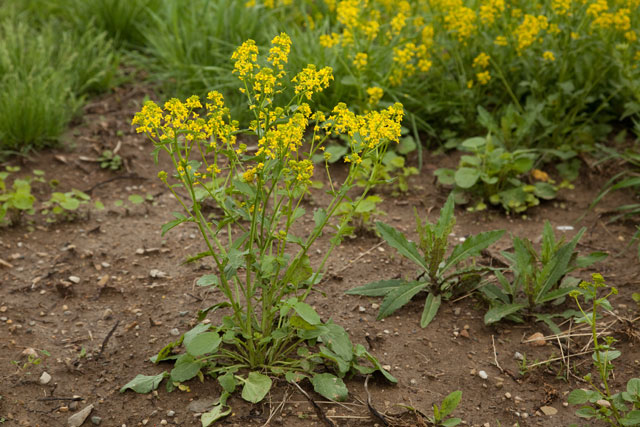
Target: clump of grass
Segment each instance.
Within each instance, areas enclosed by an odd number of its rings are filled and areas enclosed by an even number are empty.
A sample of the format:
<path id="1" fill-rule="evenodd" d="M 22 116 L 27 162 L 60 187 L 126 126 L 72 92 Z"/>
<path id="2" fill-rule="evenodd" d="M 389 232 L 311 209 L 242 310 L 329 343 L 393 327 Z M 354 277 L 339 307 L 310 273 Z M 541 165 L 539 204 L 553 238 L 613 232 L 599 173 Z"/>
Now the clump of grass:
<path id="1" fill-rule="evenodd" d="M 86 95 L 106 90 L 109 86 L 117 68 L 118 58 L 105 34 L 92 30 L 81 33 L 65 30 L 59 23 L 53 21 L 34 27 L 28 13 L 6 14 L 0 25 L 0 101 L 0 151 L 5 152 L 24 152 L 34 148 L 40 148 L 56 141 L 81 104 Z"/>
<path id="2" fill-rule="evenodd" d="M 194 93 L 204 97 L 208 91 L 217 90 L 226 95 L 232 95 L 230 108 L 233 114 L 240 114 L 240 118 L 246 118 L 241 114 L 243 110 L 239 108 L 243 100 L 236 88 L 236 79 L 228 62 L 235 47 L 247 39 L 254 39 L 259 46 L 265 46 L 277 31 L 276 27 L 277 23 L 269 17 L 271 12 L 263 10 L 245 9 L 232 0 L 223 0 L 214 2 L 206 0 L 193 0 L 187 8 L 177 2 L 166 2 L 152 15 L 151 26 L 144 31 L 146 39 L 143 55 L 136 55 L 136 63 L 150 73 L 149 79 L 153 82 L 161 82 L 161 90 L 168 96 L 185 97 Z"/>

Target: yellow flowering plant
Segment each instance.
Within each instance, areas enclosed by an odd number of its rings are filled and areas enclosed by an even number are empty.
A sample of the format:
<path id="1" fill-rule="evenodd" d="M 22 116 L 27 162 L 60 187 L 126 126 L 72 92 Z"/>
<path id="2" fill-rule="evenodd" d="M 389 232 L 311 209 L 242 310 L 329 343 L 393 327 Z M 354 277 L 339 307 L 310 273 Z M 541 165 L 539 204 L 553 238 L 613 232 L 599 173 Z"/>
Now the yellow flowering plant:
<path id="1" fill-rule="evenodd" d="M 219 309 L 225 313 L 219 326 L 201 323 L 165 348 L 154 359 L 155 363 L 175 358 L 175 369 L 149 382 L 148 377 L 140 376 L 122 388 L 138 391 L 137 385 L 144 380 L 155 387 L 167 376 L 169 389 L 194 377 L 206 374 L 217 378 L 224 390 L 219 405 L 203 416 L 203 425 L 227 414 L 226 399 L 238 387 L 242 387 L 242 398 L 254 403 L 262 400 L 271 387 L 271 375 L 284 375 L 288 381 L 310 380 L 316 391 L 330 399 L 343 400 L 348 394 L 342 379 L 347 374 L 380 372 L 391 381 L 396 381 L 362 346 L 352 344 L 344 329 L 330 320 L 324 321 L 305 300 L 324 275 L 330 254 L 348 232 L 349 214 L 332 221 L 345 200 L 351 203 L 356 211 L 375 182 L 371 178 L 358 197 L 346 194 L 353 188 L 363 161 L 381 162 L 389 143 L 399 140 L 403 108 L 399 103 L 382 110 L 357 115 L 341 102 L 327 114 L 312 110 L 308 101 L 328 87 L 333 77 L 331 68 L 308 65 L 287 82 L 287 66 L 291 43 L 289 36 L 283 33 L 273 39 L 268 55 L 261 55 L 254 41 L 248 39 L 232 54 L 233 72 L 240 80 L 240 89 L 254 118 L 245 130 L 231 118 L 221 94 L 211 91 L 204 102 L 194 95 L 183 102 L 172 98 L 161 107 L 149 100 L 132 120 L 138 132 L 146 133 L 153 143 L 155 156 L 166 152 L 174 167 L 173 173 L 160 172 L 159 176 L 180 203 L 183 212 L 173 214 L 176 219 L 163 226 L 163 234 L 181 223 L 194 223 L 207 246 L 196 258 L 209 258 L 216 273 L 203 276 L 196 284 L 217 288 L 225 299 L 201 312 L 199 320 Z M 326 160 L 325 169 L 331 202 L 308 215 L 305 200 L 316 171 L 310 157 L 322 152 L 328 141 L 338 136 L 347 141 L 347 175 L 341 184 L 331 178 Z M 333 230 L 329 245 L 320 261 L 312 263 L 310 249 L 329 227 Z M 300 219 L 311 215 L 313 226 L 306 230 L 295 225 Z M 216 217 L 206 217 L 204 202 L 216 206 Z M 323 364 L 335 373 L 316 373 L 315 368 Z M 171 350 L 183 344 L 185 352 L 176 358 Z M 359 364 L 361 359 L 369 360 L 368 366 Z"/>

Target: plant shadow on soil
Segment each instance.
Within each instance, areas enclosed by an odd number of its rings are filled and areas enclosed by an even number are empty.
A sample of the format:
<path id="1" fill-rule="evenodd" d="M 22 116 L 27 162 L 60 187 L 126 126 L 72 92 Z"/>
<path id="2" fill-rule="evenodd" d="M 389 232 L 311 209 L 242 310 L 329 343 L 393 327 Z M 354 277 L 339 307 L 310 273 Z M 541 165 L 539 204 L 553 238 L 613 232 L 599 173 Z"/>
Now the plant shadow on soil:
<path id="1" fill-rule="evenodd" d="M 148 143 L 128 126 L 145 92 L 136 88 L 122 88 L 86 106 L 84 119 L 66 137 L 73 149 L 44 152 L 22 161 L 22 170 L 41 169 L 68 191 L 73 187 L 91 191 L 92 198 L 101 200 L 107 208 L 68 223 L 46 225 L 36 217 L 34 224 L 0 229 L 0 290 L 0 418 L 8 425 L 65 426 L 71 414 L 93 403 L 92 416 L 99 416 L 105 426 L 161 425 L 201 425 L 192 402 L 215 398 L 221 393 L 216 381 L 188 382 L 190 390 L 167 393 L 162 384 L 155 394 L 118 393 L 120 388 L 137 374 L 152 375 L 170 367 L 151 364 L 148 359 L 176 337 L 170 334 L 175 327 L 182 334 L 195 324 L 196 311 L 219 301 L 220 293 L 196 287 L 194 282 L 209 269 L 206 263 L 182 264 L 185 257 L 201 251 L 195 228 L 181 227 L 161 238 L 160 230 L 178 204 L 156 178 L 159 167 L 153 164 Z M 516 351 L 532 362 L 562 356 L 556 341 L 535 347 L 521 341 L 535 332 L 550 333 L 542 323 L 483 325 L 484 303 L 472 296 L 444 305 L 433 322 L 424 330 L 418 326 L 423 303 L 419 297 L 384 321 L 376 321 L 378 299 L 344 295 L 345 290 L 373 281 L 414 274 L 413 267 L 373 235 L 348 240 L 332 254 L 330 276 L 319 288 L 327 297 L 315 292 L 309 300 L 324 320 L 331 318 L 348 330 L 354 343 L 364 344 L 400 380 L 396 387 L 375 376 L 369 383 L 371 402 L 378 411 L 394 416 L 395 425 L 424 425 L 420 417 L 397 405 L 408 405 L 428 414 L 433 403 L 439 403 L 450 391 L 463 390 L 462 402 L 454 414 L 470 425 L 551 425 L 586 424 L 574 415 L 576 408 L 563 406 L 569 390 L 586 386 L 576 379 L 590 370 L 590 354 L 572 357 L 572 372 L 567 383 L 565 366 L 558 362 L 540 365 L 521 376 Z M 606 224 L 606 211 L 629 201 L 630 195 L 613 194 L 575 225 L 607 178 L 597 170 L 585 170 L 574 191 L 564 190 L 558 199 L 528 211 L 526 219 L 506 216 L 494 210 L 471 214 L 459 208 L 452 240 L 482 231 L 501 229 L 537 241 L 546 218 L 555 226 L 570 225 L 589 228 L 578 247 L 582 253 L 603 249 L 611 254 L 606 261 L 578 274 L 585 280 L 596 270 L 621 291 L 612 301 L 620 317 L 636 318 L 639 312 L 630 295 L 638 289 L 640 268 L 634 249 L 623 250 L 635 230 L 632 223 Z M 261 405 L 250 405 L 233 396 L 229 401 L 234 411 L 221 424 L 295 426 L 324 425 L 304 395 L 281 380 Z M 444 164 L 455 164 L 455 155 L 426 156 L 421 175 L 412 178 L 411 192 L 398 198 L 383 190 L 385 221 L 415 238 L 413 206 L 433 222 L 447 195 L 434 184 L 433 171 Z M 368 411 L 364 377 L 347 380 L 351 399 L 344 403 L 318 403 L 337 426 L 383 425 Z M 615 362 L 614 391 L 619 389 L 639 370 L 640 357 L 637 326 L 617 324 L 611 329 L 623 356 Z M 119 140 L 126 169 L 116 172 L 101 170 L 99 164 L 82 160 L 116 146 Z M 51 353 L 41 364 L 20 370 L 12 361 L 24 361 L 27 347 Z M 138 205 L 113 206 L 133 194 L 153 195 L 153 201 Z M 320 190 L 309 197 L 307 210 L 323 205 L 323 194 Z M 507 235 L 491 248 L 490 256 L 511 247 Z M 558 413 L 544 416 L 538 408 L 551 405 Z M 53 377 L 45 386 L 38 381 L 44 370 Z M 316 246 L 319 252 L 329 245 L 326 237 Z M 307 384 L 302 384 L 314 399 L 322 400 Z M 78 283 L 68 282 L 70 275 L 80 279 Z M 489 377 L 483 380 L 477 372 L 485 371 Z M 78 395 L 81 401 L 64 400 Z"/>

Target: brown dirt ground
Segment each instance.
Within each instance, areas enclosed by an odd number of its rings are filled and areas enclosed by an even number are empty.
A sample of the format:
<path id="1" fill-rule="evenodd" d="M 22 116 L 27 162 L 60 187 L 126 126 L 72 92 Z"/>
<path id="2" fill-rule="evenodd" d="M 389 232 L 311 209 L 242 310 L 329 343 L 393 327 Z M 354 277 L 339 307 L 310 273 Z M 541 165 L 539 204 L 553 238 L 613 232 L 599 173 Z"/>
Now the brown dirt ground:
<path id="1" fill-rule="evenodd" d="M 138 110 L 144 91 L 123 88 L 88 105 L 82 120 L 66 135 L 64 149 L 41 153 L 19 161 L 24 171 L 43 169 L 48 179 L 58 179 L 62 190 L 77 188 L 88 192 L 107 207 L 104 211 L 93 210 L 74 221 L 48 225 L 36 215 L 33 223 L 0 230 L 0 258 L 12 266 L 0 266 L 0 416 L 6 426 L 66 426 L 70 414 L 92 403 L 104 426 L 200 425 L 199 420 L 187 407 L 191 401 L 220 395 L 216 381 L 190 382 L 190 392 L 167 393 L 162 385 L 155 394 L 118 393 L 119 388 L 139 373 L 151 375 L 168 368 L 151 364 L 148 359 L 173 338 L 171 328 L 184 332 L 195 324 L 195 313 L 221 298 L 218 293 L 195 287 L 194 283 L 209 267 L 204 263 L 182 265 L 182 259 L 201 250 L 195 231 L 186 227 L 175 229 L 162 239 L 159 230 L 177 204 L 155 176 L 160 167 L 153 164 L 147 143 L 128 126 L 133 113 Z M 381 412 L 396 416 L 395 425 L 425 425 L 418 415 L 408 413 L 401 405 L 410 405 L 425 413 L 452 390 L 463 390 L 462 402 L 455 413 L 469 425 L 585 425 L 565 403 L 569 390 L 585 386 L 576 379 L 590 370 L 590 355 L 571 357 L 576 374 L 566 378 L 565 365 L 558 362 L 542 364 L 521 375 L 514 352 L 524 354 L 530 363 L 562 356 L 557 341 L 536 348 L 522 341 L 534 332 L 550 333 L 541 323 L 483 325 L 484 303 L 473 296 L 444 304 L 433 323 L 423 330 L 418 325 L 424 298 L 417 298 L 388 319 L 375 321 L 377 299 L 343 295 L 345 290 L 376 280 L 414 274 L 412 267 L 375 236 L 363 236 L 346 242 L 333 253 L 330 263 L 334 275 L 320 287 L 327 297 L 316 293 L 310 299 L 324 319 L 331 318 L 348 329 L 354 342 L 364 344 L 385 364 L 390 365 L 400 384 L 393 386 L 377 378 L 369 383 L 372 404 Z M 589 228 L 579 246 L 580 251 L 606 250 L 612 254 L 605 262 L 579 274 L 585 280 L 596 270 L 621 291 L 613 300 L 618 316 L 630 319 L 638 318 L 638 307 L 630 297 L 638 289 L 640 268 L 634 249 L 625 249 L 634 229 L 632 222 L 606 224 L 606 211 L 631 199 L 631 195 L 615 194 L 574 225 L 609 175 L 606 171 L 585 168 L 573 191 L 564 190 L 558 199 L 529 211 L 526 218 L 508 217 L 497 211 L 470 213 L 458 208 L 453 240 L 479 231 L 504 228 L 515 235 L 538 239 L 544 222 Z M 234 397 L 229 402 L 235 412 L 221 424 L 260 426 L 271 416 L 271 425 L 299 426 L 324 425 L 302 393 L 280 381 L 262 404 L 251 406 Z M 387 222 L 413 235 L 413 206 L 434 220 L 447 195 L 434 184 L 433 171 L 443 164 L 455 164 L 455 157 L 427 154 L 421 175 L 413 178 L 410 194 L 397 198 L 382 190 Z M 352 398 L 344 404 L 319 403 L 336 425 L 353 426 L 383 425 L 368 412 L 363 377 L 347 381 Z M 618 322 L 611 329 L 623 356 L 616 363 L 614 389 L 618 390 L 639 371 L 640 356 L 637 324 Z M 119 144 L 126 168 L 115 173 L 102 170 L 97 163 L 81 160 Z M 25 348 L 44 349 L 51 354 L 42 364 L 20 370 L 11 361 L 23 361 Z M 153 194 L 153 202 L 115 207 L 113 201 L 135 194 Z M 492 254 L 511 247 L 505 236 L 492 249 Z M 557 408 L 557 415 L 547 416 L 538 411 L 544 405 Z M 45 369 L 53 379 L 43 386 L 37 380 Z M 168 273 L 167 278 L 150 278 L 152 268 Z M 308 203 L 323 204 L 322 193 L 314 193 Z M 80 283 L 66 285 L 69 275 L 80 277 Z M 49 192 L 44 184 L 34 189 L 39 196 Z M 587 341 L 579 339 L 569 351 L 575 352 Z M 81 402 L 53 399 L 80 396 Z M 475 372 L 485 370 L 489 379 L 483 380 Z M 317 247 L 321 251 L 328 243 L 322 240 Z"/>

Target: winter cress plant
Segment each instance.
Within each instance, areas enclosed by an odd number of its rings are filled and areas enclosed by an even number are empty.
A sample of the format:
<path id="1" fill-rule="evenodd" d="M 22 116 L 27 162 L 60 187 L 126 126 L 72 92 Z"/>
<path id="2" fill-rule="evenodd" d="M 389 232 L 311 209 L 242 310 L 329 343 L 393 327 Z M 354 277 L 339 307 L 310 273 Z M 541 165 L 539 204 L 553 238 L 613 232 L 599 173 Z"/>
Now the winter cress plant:
<path id="1" fill-rule="evenodd" d="M 244 400 L 256 403 L 263 399 L 271 388 L 271 376 L 284 376 L 289 381 L 300 381 L 308 377 L 316 392 L 335 401 L 346 398 L 347 390 L 342 380 L 346 375 L 380 372 L 390 381 L 396 381 L 362 345 L 353 345 L 344 329 L 330 320 L 324 321 L 305 300 L 326 271 L 328 256 L 350 230 L 348 224 L 351 215 L 336 216 L 341 203 L 350 202 L 355 213 L 376 180 L 370 179 L 356 198 L 351 194 L 364 160 L 380 165 L 389 143 L 400 138 L 403 109 L 399 103 L 380 111 L 369 111 L 357 116 L 341 103 L 328 114 L 312 110 L 308 101 L 328 87 L 333 77 L 331 68 L 309 65 L 290 79 L 286 70 L 291 43 L 286 33 L 273 38 L 268 55 L 261 55 L 254 41 L 248 40 L 233 52 L 234 73 L 240 80 L 242 93 L 254 118 L 247 129 L 240 129 L 239 123 L 231 119 L 221 94 L 210 91 L 204 104 L 195 95 L 184 101 L 170 99 L 162 108 L 149 100 L 134 118 L 132 123 L 152 140 L 156 159 L 162 153 L 169 155 L 175 170 L 170 173 L 162 171 L 159 175 L 183 208 L 163 229 L 163 234 L 181 223 L 191 222 L 199 229 L 207 249 L 197 257 L 210 259 L 216 272 L 199 278 L 198 285 L 214 287 L 222 293 L 223 300 L 200 313 L 199 321 L 216 310 L 223 310 L 222 320 L 217 326 L 201 323 L 164 348 L 153 359 L 155 363 L 170 360 L 176 363 L 171 372 L 153 376 L 138 376 L 122 388 L 145 393 L 157 387 L 164 378 L 168 378 L 167 388 L 185 387 L 182 382 L 206 375 L 217 378 L 223 390 L 218 404 L 201 418 L 204 426 L 230 413 L 225 400 L 239 387 Z M 323 151 L 328 140 L 339 137 L 346 140 L 349 150 L 344 158 L 349 171 L 341 184 L 331 177 L 328 167 L 329 153 L 324 154 L 330 204 L 309 214 L 303 206 L 315 169 L 310 157 Z M 320 260 L 311 262 L 311 247 L 330 228 L 332 237 Z M 305 231 L 294 226 L 304 216 L 312 216 L 313 226 Z M 253 135 L 258 144 L 253 149 L 238 140 L 238 135 Z M 205 201 L 216 206 L 215 215 L 208 216 L 203 208 Z M 176 351 L 181 344 L 185 352 Z"/>

